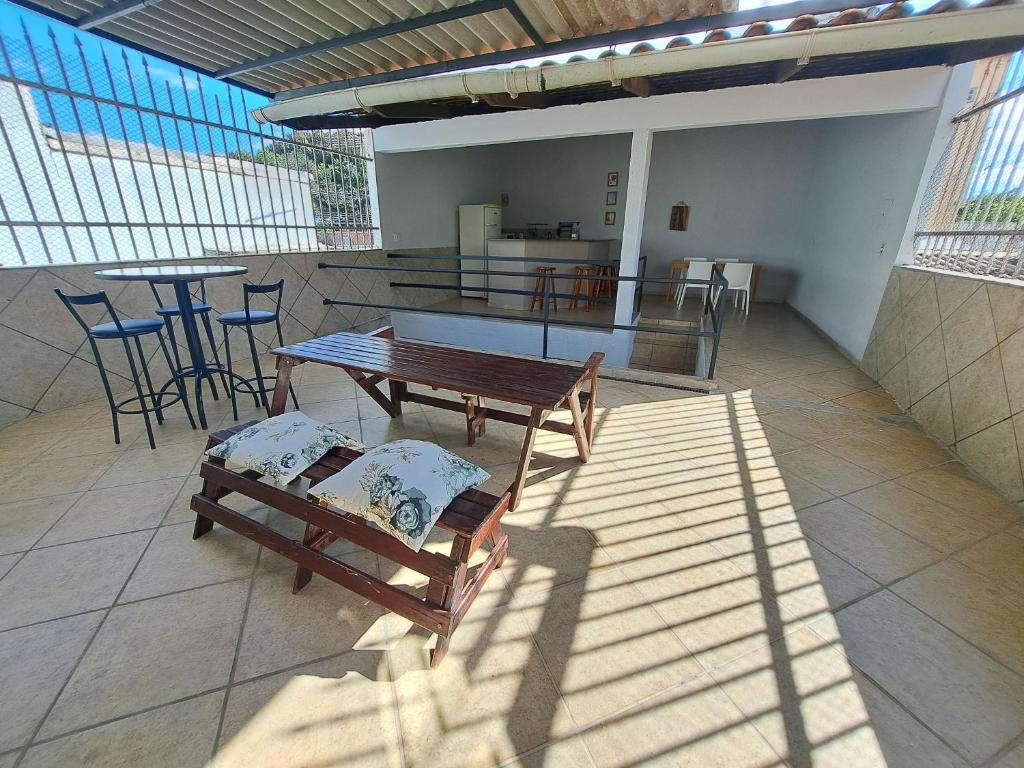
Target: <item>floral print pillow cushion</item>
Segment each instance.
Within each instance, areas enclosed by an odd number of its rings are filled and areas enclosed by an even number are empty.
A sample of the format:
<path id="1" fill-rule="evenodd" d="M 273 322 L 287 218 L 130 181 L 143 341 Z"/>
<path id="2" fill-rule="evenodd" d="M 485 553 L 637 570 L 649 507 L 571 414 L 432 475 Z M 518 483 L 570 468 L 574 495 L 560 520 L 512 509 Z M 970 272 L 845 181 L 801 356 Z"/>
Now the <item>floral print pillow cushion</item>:
<path id="1" fill-rule="evenodd" d="M 250 426 L 206 452 L 208 456 L 222 458 L 230 468 L 242 468 L 254 470 L 281 485 L 287 485 L 334 447 L 343 447 L 358 451 L 366 450 L 364 445 L 328 425 L 312 420 L 298 410 L 272 417 Z"/>
<path id="2" fill-rule="evenodd" d="M 323 506 L 357 515 L 370 521 L 418 552 L 437 519 L 454 498 L 466 490 L 486 481 L 491 476 L 485 470 L 434 444 L 416 440 L 403 439 L 370 449 L 363 456 L 332 476 L 309 489 L 309 494 Z"/>

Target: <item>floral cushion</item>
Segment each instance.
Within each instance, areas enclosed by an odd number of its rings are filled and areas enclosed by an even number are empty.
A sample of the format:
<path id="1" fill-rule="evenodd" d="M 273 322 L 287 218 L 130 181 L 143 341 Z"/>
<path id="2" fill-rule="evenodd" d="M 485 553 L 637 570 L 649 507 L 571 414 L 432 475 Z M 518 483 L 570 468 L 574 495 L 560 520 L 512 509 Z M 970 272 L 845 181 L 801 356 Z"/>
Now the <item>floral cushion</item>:
<path id="1" fill-rule="evenodd" d="M 422 441 L 403 439 L 370 449 L 360 458 L 308 491 L 323 506 L 357 515 L 370 521 L 414 550 L 418 551 L 438 518 L 453 499 L 464 491 L 487 480 L 491 476 L 481 468 L 434 444 Z"/>
<path id="2" fill-rule="evenodd" d="M 364 445 L 328 425 L 312 420 L 298 410 L 269 418 L 244 429 L 225 441 L 207 451 L 207 455 L 224 459 L 229 468 L 242 468 L 254 470 L 281 485 L 291 482 L 334 447 L 344 447 L 359 451 L 366 450 Z"/>

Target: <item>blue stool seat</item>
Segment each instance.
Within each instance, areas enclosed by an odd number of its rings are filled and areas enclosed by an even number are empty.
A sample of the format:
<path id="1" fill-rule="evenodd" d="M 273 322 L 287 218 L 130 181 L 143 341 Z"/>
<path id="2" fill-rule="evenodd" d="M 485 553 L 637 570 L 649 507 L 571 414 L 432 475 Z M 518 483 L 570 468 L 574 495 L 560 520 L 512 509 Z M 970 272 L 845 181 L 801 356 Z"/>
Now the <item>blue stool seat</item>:
<path id="1" fill-rule="evenodd" d="M 163 327 L 163 323 L 159 320 L 149 319 L 123 319 L 121 323 L 123 331 L 118 328 L 116 322 L 110 322 L 92 326 L 87 330 L 91 337 L 101 339 L 114 339 L 124 337 L 133 337 L 160 331 Z"/>
<path id="2" fill-rule="evenodd" d="M 180 314 L 179 306 L 175 305 L 163 306 L 157 308 L 156 313 L 161 316 L 176 316 Z M 208 312 L 212 309 L 211 305 L 200 302 L 195 302 L 192 304 L 193 312 L 197 314 Z"/>
<path id="3" fill-rule="evenodd" d="M 217 321 L 225 325 L 236 326 L 255 325 L 274 322 L 277 316 L 275 312 L 263 310 L 250 310 L 248 317 L 245 311 L 239 311 L 224 313 L 217 317 Z"/>

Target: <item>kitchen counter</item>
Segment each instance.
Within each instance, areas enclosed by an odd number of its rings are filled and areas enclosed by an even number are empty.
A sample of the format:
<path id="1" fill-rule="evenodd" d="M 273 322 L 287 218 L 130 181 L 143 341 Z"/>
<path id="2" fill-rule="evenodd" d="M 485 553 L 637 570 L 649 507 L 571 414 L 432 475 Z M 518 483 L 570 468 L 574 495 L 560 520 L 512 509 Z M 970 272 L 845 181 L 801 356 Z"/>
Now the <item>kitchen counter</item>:
<path id="1" fill-rule="evenodd" d="M 590 239 L 582 240 L 538 238 L 534 239 L 488 239 L 488 255 L 510 258 L 519 257 L 524 258 L 522 262 L 504 260 L 490 264 L 490 270 L 522 271 L 532 273 L 523 277 L 488 276 L 488 287 L 532 291 L 536 281 L 534 273 L 538 267 L 555 266 L 558 273 L 571 274 L 577 264 L 583 265 L 594 261 L 609 263 L 610 239 Z M 531 297 L 527 296 L 488 292 L 488 306 L 505 309 L 529 309 Z M 555 279 L 555 292 L 571 294 L 574 284 L 574 278 Z M 559 303 L 568 304 L 568 298 Z M 544 259 L 540 263 L 531 259 Z"/>

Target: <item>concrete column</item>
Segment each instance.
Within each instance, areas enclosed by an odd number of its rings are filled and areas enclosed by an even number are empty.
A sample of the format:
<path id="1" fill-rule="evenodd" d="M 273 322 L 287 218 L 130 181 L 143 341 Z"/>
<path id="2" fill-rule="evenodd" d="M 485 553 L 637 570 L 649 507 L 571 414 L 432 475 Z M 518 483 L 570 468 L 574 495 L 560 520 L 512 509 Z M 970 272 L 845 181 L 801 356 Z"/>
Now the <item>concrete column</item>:
<path id="1" fill-rule="evenodd" d="M 623 209 L 623 227 L 619 271 L 620 275 L 633 276 L 637 275 L 648 184 L 653 134 L 652 130 L 646 128 L 633 130 L 632 137 L 625 205 Z M 618 288 L 615 315 L 615 324 L 628 324 L 632 322 L 632 310 L 636 283 L 622 282 Z"/>

